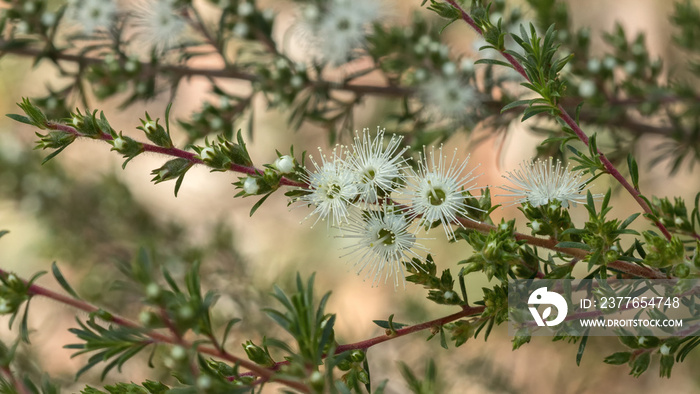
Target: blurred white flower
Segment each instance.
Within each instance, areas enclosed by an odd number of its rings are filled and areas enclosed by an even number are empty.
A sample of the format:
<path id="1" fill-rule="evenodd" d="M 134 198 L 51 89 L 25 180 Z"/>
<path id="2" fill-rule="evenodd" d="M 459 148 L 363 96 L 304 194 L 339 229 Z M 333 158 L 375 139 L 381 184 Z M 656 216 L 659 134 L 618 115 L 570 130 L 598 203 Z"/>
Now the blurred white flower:
<path id="1" fill-rule="evenodd" d="M 315 50 L 314 54 L 318 60 L 329 62 L 333 65 L 340 65 L 352 58 L 356 50 L 360 49 L 365 45 L 367 30 L 372 23 L 382 17 L 381 3 L 375 0 L 328 0 L 325 9 L 321 10 L 314 6 L 307 7 L 302 14 L 301 25 L 311 32 L 311 39 L 314 44 Z"/>
<path id="2" fill-rule="evenodd" d="M 376 136 L 372 139 L 367 128 L 363 129 L 362 136 L 357 133 L 354 139 L 353 152 L 349 159 L 350 169 L 357 175 L 357 186 L 360 197 L 365 203 L 376 203 L 379 197 L 390 195 L 395 189 L 396 183 L 405 180 L 404 170 L 407 164 L 402 156 L 407 148 L 400 149 L 402 137 L 393 135 L 385 148 L 384 143 L 384 129 L 380 130 L 378 126 Z"/>
<path id="3" fill-rule="evenodd" d="M 86 34 L 90 34 L 99 29 L 107 29 L 113 25 L 117 15 L 117 7 L 116 2 L 109 0 L 69 0 L 66 10 L 66 17 L 80 24 Z"/>
<path id="4" fill-rule="evenodd" d="M 584 79 L 580 84 L 578 90 L 580 96 L 584 98 L 590 98 L 596 93 L 597 89 L 594 81 L 589 79 Z"/>
<path id="5" fill-rule="evenodd" d="M 455 150 L 451 161 L 444 155 L 441 146 L 437 152 L 431 147 L 430 158 L 424 151 L 421 159 L 418 164 L 418 172 L 411 177 L 412 184 L 411 199 L 412 216 L 420 218 L 421 227 L 428 227 L 437 221 L 441 222 L 446 235 L 454 239 L 454 232 L 451 227 L 454 224 L 460 224 L 457 217 L 464 217 L 469 219 L 467 209 L 472 208 L 465 203 L 466 192 L 475 188 L 474 180 L 479 176 L 471 176 L 478 166 L 465 173 L 468 162 L 469 156 L 459 165 Z"/>
<path id="6" fill-rule="evenodd" d="M 507 172 L 508 176 L 502 176 L 510 181 L 516 186 L 501 186 L 500 188 L 511 193 L 499 196 L 515 197 L 514 203 L 528 203 L 535 207 L 558 201 L 563 208 L 568 208 L 570 204 L 574 206 L 579 202 L 585 203 L 586 195 L 581 193 L 588 188 L 587 182 L 590 178 L 584 180 L 582 172 L 570 172 L 568 166 L 562 167 L 558 159 L 555 165 L 551 156 L 548 161 L 538 160 L 534 162 L 525 162 L 520 164 L 520 169 L 512 172 Z"/>
<path id="7" fill-rule="evenodd" d="M 316 171 L 310 174 L 306 174 L 301 177 L 309 186 L 305 189 L 308 193 L 297 200 L 303 204 L 316 206 L 315 208 L 304 220 L 314 215 L 318 216 L 312 227 L 320 220 L 325 220 L 330 217 L 328 225 L 339 225 L 343 222 L 348 222 L 348 209 L 358 192 L 355 173 L 349 169 L 343 156 L 347 157 L 347 152 L 343 146 L 336 146 L 330 159 L 319 150 L 321 161 L 320 165 L 310 156 L 311 161 Z"/>
<path id="8" fill-rule="evenodd" d="M 162 52 L 171 48 L 178 43 L 184 32 L 187 26 L 185 19 L 180 15 L 181 10 L 176 7 L 175 0 L 143 0 L 137 4 L 137 6 L 134 11 L 134 23 L 137 27 L 139 31 L 139 36 L 143 38 L 155 51 Z"/>
<path id="9" fill-rule="evenodd" d="M 469 119 L 481 103 L 477 91 L 470 85 L 464 81 L 457 75 L 447 77 L 440 75 L 434 75 L 425 82 L 419 85 L 419 95 L 420 101 L 425 105 L 425 110 L 429 117 L 436 119 L 443 119 L 445 118 L 456 121 L 461 121 Z"/>
<path id="10" fill-rule="evenodd" d="M 408 231 L 410 220 L 393 206 L 384 205 L 382 210 L 374 210 L 366 211 L 362 214 L 353 215 L 349 224 L 343 227 L 344 233 L 342 237 L 355 239 L 356 243 L 345 248 L 351 251 L 344 256 L 352 256 L 354 265 L 359 267 L 357 271 L 358 275 L 366 269 L 365 279 L 372 277 L 373 286 L 377 284 L 383 273 L 385 284 L 392 276 L 395 288 L 399 285 L 399 276 L 405 285 L 405 278 L 404 265 L 409 264 L 413 265 L 412 257 L 422 258 L 413 249 L 417 249 L 428 252 L 425 247 L 417 243 L 415 235 Z"/>

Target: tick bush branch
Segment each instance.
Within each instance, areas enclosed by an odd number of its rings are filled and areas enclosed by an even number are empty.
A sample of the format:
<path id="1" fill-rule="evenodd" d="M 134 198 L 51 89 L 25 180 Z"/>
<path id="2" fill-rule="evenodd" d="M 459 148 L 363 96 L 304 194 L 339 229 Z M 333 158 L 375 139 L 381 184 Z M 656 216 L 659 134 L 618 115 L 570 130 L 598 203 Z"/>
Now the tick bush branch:
<path id="1" fill-rule="evenodd" d="M 667 163 L 670 175 L 693 167 L 700 157 L 697 81 L 673 79 L 669 69 L 697 70 L 700 11 L 691 1 L 679 1 L 670 17 L 674 24 L 671 41 L 690 61 L 668 65 L 650 55 L 643 33 L 631 38 L 622 26 L 601 34 L 605 46 L 593 49 L 590 28 L 572 29 L 567 4 L 549 0 L 529 0 L 521 7 L 503 0 L 425 0 L 409 21 L 391 17 L 391 8 L 371 0 L 299 0 L 291 6 L 291 28 L 279 35 L 279 14 L 251 0 L 195 2 L 180 0 L 121 3 L 104 0 L 41 1 L 0 1 L 0 57 L 50 63 L 60 74 L 38 98 L 9 91 L 4 97 L 19 101 L 20 112 L 8 114 L 18 129 L 33 129 L 45 160 L 60 169 L 62 152 L 87 149 L 82 140 L 99 140 L 124 158 L 123 167 L 148 151 L 166 160 L 151 172 L 153 183 L 173 181 L 176 197 L 194 165 L 207 166 L 212 172 L 237 173 L 230 194 L 250 201 L 251 220 L 273 193 L 284 193 L 291 208 L 307 212 L 300 226 L 321 226 L 342 245 L 335 255 L 325 256 L 323 268 L 309 277 L 275 278 L 290 287 L 270 289 L 276 308 L 256 307 L 235 317 L 220 304 L 216 310 L 228 318 L 222 325 L 213 315 L 219 296 L 206 281 L 207 253 L 236 253 L 231 234 L 221 230 L 195 253 L 182 247 L 187 231 L 170 230 L 165 259 L 187 261 L 186 269 L 174 270 L 160 260 L 158 248 L 140 248 L 99 267 L 115 272 L 122 294 L 116 297 L 139 307 L 138 319 L 128 319 L 89 303 L 75 290 L 55 263 L 48 268 L 65 293 L 54 292 L 36 283 L 43 271 L 25 281 L 4 267 L 0 268 L 0 311 L 19 335 L 13 346 L 2 345 L 1 383 L 20 392 L 51 392 L 59 387 L 51 378 L 24 377 L 15 349 L 32 338 L 30 300 L 41 296 L 86 312 L 69 331 L 76 339 L 65 346 L 84 362 L 76 377 L 99 366 L 101 379 L 128 363 L 147 365 L 162 379 L 104 386 L 106 392 L 251 392 L 277 384 L 298 392 L 383 392 L 387 384 L 370 371 L 371 347 L 423 330 L 446 350 L 462 346 L 475 337 L 491 338 L 494 328 L 509 320 L 508 282 L 517 279 L 668 279 L 677 284 L 672 290 L 689 298 L 684 307 L 694 311 L 696 291 L 687 284 L 700 277 L 700 193 L 690 202 L 674 195 L 654 196 L 641 187 L 647 173 L 641 166 Z M 318 298 L 314 286 L 316 276 L 329 277 L 339 257 L 372 286 L 392 286 L 399 303 L 406 288 L 417 285 L 425 291 L 425 305 L 446 305 L 450 311 L 417 324 L 401 324 L 401 311 L 373 322 L 384 334 L 341 345 L 336 338 L 336 314 L 325 312 L 330 292 Z M 663 378 L 699 344 L 697 326 L 689 326 L 666 338 L 620 330 L 620 350 L 604 360 L 611 365 L 627 364 L 633 377 L 643 374 L 656 358 Z M 481 129 L 495 137 L 520 132 L 511 124 L 520 124 L 542 138 L 531 158 L 506 171 L 500 183 L 482 180 L 500 173 L 494 168 L 475 163 L 465 148 L 447 149 L 454 137 Z M 259 118 L 282 114 L 287 132 L 314 126 L 328 138 L 324 147 L 275 147 L 272 162 L 260 162 L 245 144 L 262 134 Z M 191 115 L 174 111 L 172 103 L 182 99 L 180 86 L 194 77 L 205 81 L 208 96 Z M 413 392 L 437 391 L 439 366 L 428 360 L 425 379 L 419 380 L 405 363 L 399 366 Z M 241 338 L 235 328 L 240 321 L 272 320 L 279 330 L 261 326 L 262 340 Z M 463 258 L 455 261 L 430 252 L 428 238 L 440 238 L 459 246 Z M 571 335 L 561 328 L 554 338 L 578 344 L 575 359 L 578 364 L 592 338 Z M 622 218 L 613 194 L 622 189 L 635 200 L 637 212 Z M 661 139 L 645 163 L 637 164 L 638 143 L 650 134 Z M 234 286 L 249 287 L 245 277 L 225 266 L 214 269 Z M 465 26 L 477 33 L 470 46 L 445 39 L 445 29 L 460 29 L 459 40 L 469 39 Z M 0 149 L 0 174 L 25 175 Z M 97 230 L 108 240 L 118 223 L 130 221 L 114 215 Z M 163 114 L 134 109 L 156 100 L 170 102 Z M 516 217 L 492 218 L 501 204 L 518 206 Z M 356 126 L 366 108 L 374 106 L 375 124 Z M 530 342 L 530 335 L 520 332 L 512 340 L 514 350 Z M 118 197 L 146 218 L 159 212 L 139 211 L 126 192 Z M 111 122 L 121 110 L 131 122 Z M 481 288 L 477 273 L 485 275 L 490 284 Z M 201 60 L 214 60 L 219 66 L 201 67 Z M 101 389 L 85 386 L 84 393 L 103 393 Z M 612 188 L 593 184 L 611 178 Z M 245 82 L 235 91 L 229 81 Z M 277 228 L 294 238 L 297 231 Z M 55 202 L 55 210 L 71 212 Z"/>

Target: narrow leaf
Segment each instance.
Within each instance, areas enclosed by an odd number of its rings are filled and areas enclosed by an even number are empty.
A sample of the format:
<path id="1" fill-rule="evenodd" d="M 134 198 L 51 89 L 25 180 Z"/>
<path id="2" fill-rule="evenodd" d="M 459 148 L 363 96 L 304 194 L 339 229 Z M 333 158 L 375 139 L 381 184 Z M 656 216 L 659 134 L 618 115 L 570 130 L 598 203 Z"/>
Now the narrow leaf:
<path id="1" fill-rule="evenodd" d="M 52 272 L 57 281 L 61 286 L 64 290 L 76 299 L 81 299 L 75 291 L 66 280 L 62 274 L 55 261 L 52 264 Z"/>

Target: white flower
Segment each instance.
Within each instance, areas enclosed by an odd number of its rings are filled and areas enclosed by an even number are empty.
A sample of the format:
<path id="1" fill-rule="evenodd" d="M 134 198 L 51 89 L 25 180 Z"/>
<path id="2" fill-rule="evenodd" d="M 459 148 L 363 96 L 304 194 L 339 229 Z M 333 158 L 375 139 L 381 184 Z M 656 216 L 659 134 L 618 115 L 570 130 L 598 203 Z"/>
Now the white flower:
<path id="1" fill-rule="evenodd" d="M 470 118 L 471 116 L 480 105 L 480 101 L 476 90 L 456 75 L 449 77 L 435 75 L 431 77 L 425 82 L 419 85 L 419 97 L 424 106 L 429 117 L 437 119 L 442 119 L 446 118 L 451 120 L 462 121 Z"/>
<path id="2" fill-rule="evenodd" d="M 380 2 L 373 0 L 328 0 L 322 13 L 315 7 L 307 7 L 302 15 L 303 19 L 301 25 L 312 32 L 316 55 L 319 60 L 326 61 L 334 65 L 341 65 L 354 56 L 355 51 L 363 47 L 366 42 L 367 28 L 382 16 Z"/>
<path id="3" fill-rule="evenodd" d="M 363 129 L 362 137 L 356 132 L 353 147 L 353 154 L 349 160 L 350 169 L 357 175 L 357 188 L 361 199 L 366 203 L 372 204 L 377 202 L 379 197 L 388 195 L 395 191 L 395 182 L 405 180 L 404 170 L 406 166 L 402 155 L 407 148 L 399 150 L 402 137 L 394 135 L 389 141 L 388 145 L 384 148 L 384 129 L 380 130 L 378 126 L 376 136 L 372 139 L 367 128 Z"/>
<path id="4" fill-rule="evenodd" d="M 179 15 L 180 10 L 176 8 L 175 0 L 143 0 L 139 4 L 134 13 L 135 23 L 139 30 L 139 36 L 143 37 L 150 45 L 155 50 L 162 52 L 176 45 L 186 28 L 187 24 L 183 17 Z"/>
<path id="5" fill-rule="evenodd" d="M 451 227 L 452 224 L 460 224 L 457 217 L 464 217 L 469 218 L 467 208 L 473 208 L 465 204 L 465 192 L 474 189 L 475 185 L 471 183 L 479 176 L 471 176 L 476 167 L 464 174 L 469 156 L 459 166 L 455 151 L 452 158 L 449 162 L 447 157 L 442 154 L 442 145 L 436 154 L 435 149 L 431 148 L 429 160 L 425 151 L 418 165 L 418 172 L 413 174 L 412 179 L 413 184 L 411 194 L 412 215 L 420 218 L 422 227 L 429 227 L 432 223 L 437 221 L 441 222 L 447 237 L 454 238 L 454 233 Z"/>
<path id="6" fill-rule="evenodd" d="M 310 193 L 297 199 L 302 203 L 315 206 L 314 211 L 303 219 L 305 220 L 314 215 L 318 216 L 312 227 L 320 220 L 330 217 L 329 225 L 339 225 L 343 222 L 348 222 L 348 208 L 357 196 L 356 176 L 348 167 L 346 162 L 343 158 L 344 152 L 342 146 L 335 146 L 332 158 L 328 159 L 318 148 L 321 155 L 321 162 L 320 166 L 310 155 L 310 159 L 316 170 L 314 173 L 302 175 L 303 180 L 309 185 L 305 190 Z"/>
<path id="7" fill-rule="evenodd" d="M 394 286 L 398 287 L 400 275 L 405 287 L 405 280 L 404 265 L 409 264 L 413 265 L 411 257 L 420 257 L 412 248 L 420 249 L 427 252 L 426 248 L 416 242 L 416 238 L 408 229 L 410 221 L 405 215 L 394 207 L 389 205 L 384 205 L 381 211 L 372 210 L 352 216 L 352 221 L 342 229 L 347 233 L 344 233 L 343 238 L 351 238 L 357 240 L 355 244 L 345 248 L 351 251 L 342 257 L 353 255 L 354 266 L 358 266 L 358 275 L 367 268 L 365 278 L 372 277 L 373 286 L 377 283 L 384 272 L 385 284 L 391 276 L 394 280 Z"/>
<path id="8" fill-rule="evenodd" d="M 508 176 L 503 178 L 509 179 L 516 187 L 504 186 L 500 188 L 511 193 L 499 196 L 517 197 L 514 203 L 522 203 L 527 202 L 535 207 L 558 201 L 563 208 L 568 208 L 570 203 L 575 206 L 577 202 L 585 202 L 587 196 L 580 193 L 588 188 L 587 183 L 589 179 L 582 179 L 583 173 L 569 171 L 568 164 L 564 169 L 558 159 L 555 165 L 551 156 L 548 161 L 525 162 L 520 164 L 520 169 L 513 172 L 507 172 Z"/>
<path id="9" fill-rule="evenodd" d="M 277 168 L 279 172 L 283 174 L 287 174 L 291 173 L 294 169 L 294 160 L 291 156 L 287 155 L 283 155 L 277 159 L 274 164 L 275 168 Z"/>
<path id="10" fill-rule="evenodd" d="M 258 183 L 256 178 L 251 177 L 247 177 L 244 182 L 243 185 L 243 189 L 247 195 L 254 195 L 258 193 L 259 187 Z"/>
<path id="11" fill-rule="evenodd" d="M 70 0 L 67 7 L 66 16 L 70 19 L 81 24 L 85 33 L 89 34 L 98 29 L 103 29 L 111 27 L 117 16 L 117 7 L 116 2 L 109 0 Z"/>

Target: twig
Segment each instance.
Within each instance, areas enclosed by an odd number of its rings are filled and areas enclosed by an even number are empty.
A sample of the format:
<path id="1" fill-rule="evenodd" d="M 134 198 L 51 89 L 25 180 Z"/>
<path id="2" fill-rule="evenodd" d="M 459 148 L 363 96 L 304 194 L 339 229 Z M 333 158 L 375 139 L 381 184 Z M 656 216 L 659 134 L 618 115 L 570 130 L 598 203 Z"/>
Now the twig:
<path id="1" fill-rule="evenodd" d="M 602 151 L 598 150 L 598 155 L 607 172 L 615 178 L 628 191 L 647 214 L 654 218 L 653 212 L 641 195 L 620 173 L 604 154 Z M 580 140 L 587 146 L 589 145 L 589 139 L 588 137 L 563 107 L 562 105 L 557 105 L 558 115 L 573 131 Z M 476 24 L 469 14 L 465 12 L 455 0 L 447 0 L 447 2 L 461 12 L 462 19 L 479 33 L 483 37 L 483 32 Z M 499 51 L 504 58 L 510 63 L 517 72 L 525 78 L 528 82 L 532 82 L 528 77 L 523 66 L 511 55 L 503 51 Z M 670 240 L 671 235 L 662 223 L 657 220 L 653 220 L 654 223 L 665 236 Z"/>
<path id="2" fill-rule="evenodd" d="M 162 343 L 178 345 L 188 348 L 193 347 L 192 343 L 186 341 L 176 337 L 145 329 L 135 322 L 114 314 L 99 314 L 100 318 L 108 322 L 114 323 L 126 328 L 137 329 L 157 343 Z M 35 284 L 31 284 L 28 289 L 28 295 L 45 297 L 88 313 L 94 313 L 103 310 L 95 306 L 84 301 L 66 296 Z M 226 360 L 256 373 L 256 375 L 266 380 L 273 379 L 274 371 L 228 353 L 206 346 L 200 345 L 196 347 L 197 352 L 208 354 Z M 305 393 L 311 392 L 308 387 L 302 383 L 285 379 L 275 379 L 273 380 Z M 0 275 L 6 276 L 10 273 L 0 268 Z M 23 278 L 23 282 L 28 283 Z"/>
<path id="3" fill-rule="evenodd" d="M 185 159 L 194 164 L 208 165 L 200 159 L 196 154 L 173 147 L 167 148 L 151 144 L 139 142 L 142 146 L 144 151 L 156 153 Z M 76 137 L 89 138 L 94 137 L 84 135 L 71 126 L 53 122 L 49 122 L 45 125 L 50 129 L 63 131 L 75 135 Z M 263 171 L 254 167 L 250 167 L 232 163 L 229 168 L 230 171 L 242 173 L 250 175 L 261 175 Z M 295 187 L 303 187 L 307 186 L 305 183 L 299 182 L 283 177 L 280 180 L 280 185 Z M 114 139 L 110 134 L 102 133 L 97 138 L 104 141 L 110 141 Z"/>

